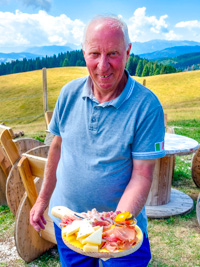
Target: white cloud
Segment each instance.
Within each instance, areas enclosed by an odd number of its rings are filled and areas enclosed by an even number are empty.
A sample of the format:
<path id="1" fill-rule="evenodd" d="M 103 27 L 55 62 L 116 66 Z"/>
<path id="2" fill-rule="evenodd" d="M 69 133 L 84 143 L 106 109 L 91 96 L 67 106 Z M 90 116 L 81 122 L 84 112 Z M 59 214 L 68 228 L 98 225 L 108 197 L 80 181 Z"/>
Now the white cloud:
<path id="1" fill-rule="evenodd" d="M 188 28 L 186 29 L 200 28 L 200 21 L 196 20 L 192 20 L 194 21 L 184 21 L 180 22 L 175 25 L 176 28 Z"/>
<path id="2" fill-rule="evenodd" d="M 177 30 L 178 31 L 182 34 L 182 38 L 181 39 L 187 40 L 191 40 L 200 42 L 200 21 L 196 20 L 192 20 L 194 21 L 182 21 L 176 24 L 175 27 Z"/>
<path id="3" fill-rule="evenodd" d="M 158 18 L 155 16 L 147 16 L 146 13 L 146 7 L 144 7 L 136 9 L 132 17 L 127 22 L 129 30 L 131 40 L 134 41 L 145 41 L 158 38 L 163 37 L 168 33 L 168 26 L 166 22 L 166 20 L 168 17 L 168 15 L 163 15 Z"/>
<path id="4" fill-rule="evenodd" d="M 0 12 L 0 46 L 6 46 L 10 47 L 19 46 L 31 46 L 54 45 L 64 45 L 68 42 L 76 44 L 80 44 L 82 38 L 84 23 L 77 19 L 76 20 L 72 20 L 65 15 L 61 15 L 56 17 L 49 15 L 44 11 L 40 11 L 35 14 L 31 14 L 23 13 L 18 10 L 14 13 L 8 12 Z"/>
<path id="5" fill-rule="evenodd" d="M 172 30 L 169 31 L 169 32 L 165 34 L 166 38 L 166 40 L 181 40 L 182 38 L 182 36 L 178 34 L 177 34 Z"/>

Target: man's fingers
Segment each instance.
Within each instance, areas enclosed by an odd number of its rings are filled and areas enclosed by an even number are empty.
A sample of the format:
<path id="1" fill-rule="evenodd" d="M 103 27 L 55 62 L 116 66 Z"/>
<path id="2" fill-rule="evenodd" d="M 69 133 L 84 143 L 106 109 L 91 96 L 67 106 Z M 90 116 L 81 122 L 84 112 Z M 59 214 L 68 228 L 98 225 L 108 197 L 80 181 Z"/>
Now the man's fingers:
<path id="1" fill-rule="evenodd" d="M 30 215 L 30 223 L 34 228 L 37 232 L 40 232 L 41 229 L 45 229 L 46 221 L 43 215 L 39 216 L 39 214 L 38 214 L 33 210 L 31 210 Z"/>
<path id="2" fill-rule="evenodd" d="M 41 229 L 45 229 L 45 227 L 41 219 L 40 221 L 39 219 L 38 224 Z"/>
<path id="3" fill-rule="evenodd" d="M 43 224 L 46 225 L 47 223 L 43 215 L 42 214 L 41 219 Z"/>

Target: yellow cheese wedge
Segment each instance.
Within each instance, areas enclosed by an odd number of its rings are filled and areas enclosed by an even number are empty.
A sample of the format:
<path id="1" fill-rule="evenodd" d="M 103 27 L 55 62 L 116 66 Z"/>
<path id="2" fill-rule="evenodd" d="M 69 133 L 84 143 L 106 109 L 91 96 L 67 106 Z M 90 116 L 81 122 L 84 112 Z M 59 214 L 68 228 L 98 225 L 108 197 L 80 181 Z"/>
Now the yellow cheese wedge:
<path id="1" fill-rule="evenodd" d="M 102 241 L 102 237 L 103 227 L 101 227 L 93 233 L 88 236 L 88 237 L 83 240 L 82 239 L 82 244 L 90 243 L 96 245 L 100 245 Z"/>
<path id="2" fill-rule="evenodd" d="M 99 249 L 97 245 L 95 245 L 87 244 L 83 246 L 83 251 L 86 252 L 98 252 L 98 248 Z"/>

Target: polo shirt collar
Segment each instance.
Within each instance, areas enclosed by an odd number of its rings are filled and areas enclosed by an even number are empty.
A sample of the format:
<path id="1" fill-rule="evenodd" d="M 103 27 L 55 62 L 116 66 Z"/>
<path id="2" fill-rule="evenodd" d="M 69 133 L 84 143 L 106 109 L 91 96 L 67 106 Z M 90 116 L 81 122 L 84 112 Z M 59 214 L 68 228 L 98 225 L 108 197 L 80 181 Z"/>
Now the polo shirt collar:
<path id="1" fill-rule="evenodd" d="M 128 77 L 126 85 L 124 89 L 118 97 L 110 101 L 106 102 L 100 104 L 99 103 L 97 99 L 94 97 L 92 89 L 92 81 L 89 75 L 88 78 L 87 76 L 86 82 L 83 88 L 82 97 L 83 98 L 89 97 L 91 100 L 97 103 L 102 107 L 111 106 L 115 107 L 117 109 L 129 98 L 133 90 L 135 82 L 135 80 L 131 78 L 127 70 L 125 70 L 126 73 Z"/>

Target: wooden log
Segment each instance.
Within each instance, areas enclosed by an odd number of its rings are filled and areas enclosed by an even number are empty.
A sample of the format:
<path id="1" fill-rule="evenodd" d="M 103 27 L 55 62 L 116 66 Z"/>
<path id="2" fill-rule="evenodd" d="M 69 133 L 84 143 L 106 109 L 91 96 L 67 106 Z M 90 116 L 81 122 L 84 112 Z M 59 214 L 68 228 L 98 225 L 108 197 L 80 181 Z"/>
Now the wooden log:
<path id="1" fill-rule="evenodd" d="M 162 205 L 166 204 L 170 201 L 171 187 L 173 171 L 173 167 L 174 161 L 173 157 L 168 157 L 166 156 L 164 157 L 156 160 L 156 163 L 153 175 L 153 179 L 151 188 L 148 197 L 146 204 L 147 205 L 151 206 Z"/>

